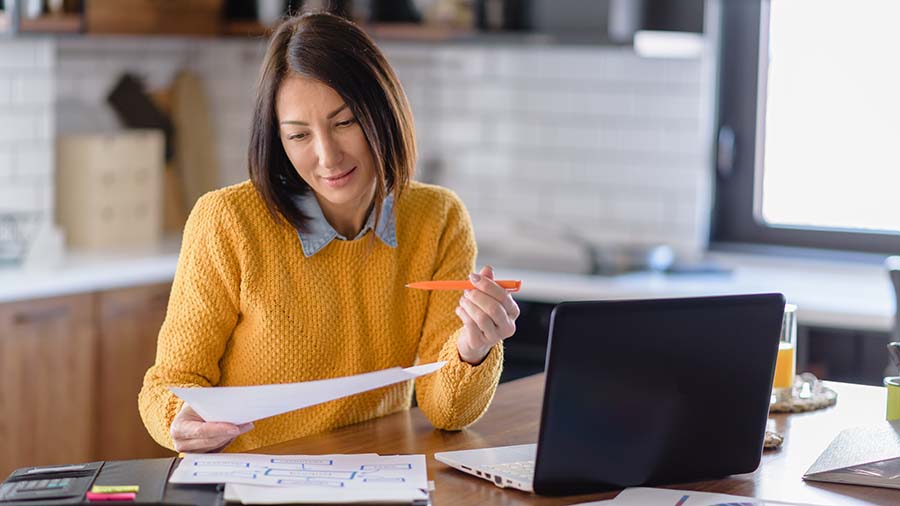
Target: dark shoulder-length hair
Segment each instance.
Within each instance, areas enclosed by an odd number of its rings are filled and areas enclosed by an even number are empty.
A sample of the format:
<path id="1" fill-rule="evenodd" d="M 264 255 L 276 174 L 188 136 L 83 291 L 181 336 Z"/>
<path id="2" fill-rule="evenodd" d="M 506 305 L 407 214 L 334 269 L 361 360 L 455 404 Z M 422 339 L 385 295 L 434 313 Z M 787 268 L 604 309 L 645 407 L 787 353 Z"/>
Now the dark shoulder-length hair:
<path id="1" fill-rule="evenodd" d="M 412 177 L 416 160 L 414 126 L 408 100 L 395 74 L 386 59 L 370 38 L 352 22 L 329 13 L 309 13 L 287 19 L 277 27 L 270 39 L 259 76 L 248 156 L 250 178 L 274 219 L 279 222 L 279 215 L 296 228 L 303 230 L 307 219 L 294 203 L 291 197 L 311 191 L 289 161 L 281 142 L 275 104 L 278 91 L 285 78 L 292 74 L 316 80 L 329 86 L 344 100 L 362 128 L 375 162 L 376 184 L 373 210 L 378 221 L 383 201 L 392 192 L 396 199 Z"/>

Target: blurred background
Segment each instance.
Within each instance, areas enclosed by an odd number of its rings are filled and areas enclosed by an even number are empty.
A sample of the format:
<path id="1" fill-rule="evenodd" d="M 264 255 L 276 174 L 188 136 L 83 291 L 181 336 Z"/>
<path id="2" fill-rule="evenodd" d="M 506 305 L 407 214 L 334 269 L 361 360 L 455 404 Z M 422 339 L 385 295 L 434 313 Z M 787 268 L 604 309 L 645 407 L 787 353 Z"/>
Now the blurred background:
<path id="1" fill-rule="evenodd" d="M 892 196 L 900 180 L 897 151 L 900 75 L 896 66 L 898 3 L 885 0 L 783 0 L 0 0 L 0 475 L 20 465 L 159 455 L 137 416 L 136 397 L 145 370 L 152 363 L 187 213 L 202 193 L 247 179 L 246 157 L 255 82 L 270 28 L 288 13 L 326 9 L 355 20 L 373 36 L 397 72 L 413 107 L 420 155 L 416 179 L 450 187 L 463 199 L 472 217 L 479 245 L 479 264 L 493 263 L 500 277 L 522 279 L 520 330 L 509 342 L 503 381 L 542 371 L 551 307 L 562 300 L 677 296 L 779 291 L 799 307 L 798 367 L 828 379 L 877 384 L 889 369 L 884 346 L 894 334 L 895 298 L 883 260 L 900 249 L 900 201 Z"/>

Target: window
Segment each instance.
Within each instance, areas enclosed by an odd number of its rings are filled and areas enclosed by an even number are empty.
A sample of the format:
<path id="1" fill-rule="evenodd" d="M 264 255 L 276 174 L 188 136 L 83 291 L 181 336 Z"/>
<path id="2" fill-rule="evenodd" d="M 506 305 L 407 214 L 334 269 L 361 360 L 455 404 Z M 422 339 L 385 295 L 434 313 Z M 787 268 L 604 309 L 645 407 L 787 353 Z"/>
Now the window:
<path id="1" fill-rule="evenodd" d="M 719 137 L 716 207 L 713 231 L 713 241 L 746 242 L 883 252 L 900 252 L 900 95 L 900 66 L 895 64 L 900 46 L 900 3 L 895 0 L 743 0 L 722 2 Z"/>

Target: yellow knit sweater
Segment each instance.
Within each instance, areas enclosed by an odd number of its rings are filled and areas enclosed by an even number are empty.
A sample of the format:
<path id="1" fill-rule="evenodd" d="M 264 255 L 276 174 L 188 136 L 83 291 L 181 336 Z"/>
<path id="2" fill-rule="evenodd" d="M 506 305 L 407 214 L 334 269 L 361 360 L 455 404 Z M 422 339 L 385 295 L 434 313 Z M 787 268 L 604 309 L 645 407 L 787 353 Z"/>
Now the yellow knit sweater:
<path id="1" fill-rule="evenodd" d="M 160 331 L 155 365 L 148 370 L 138 399 L 141 416 L 151 436 L 164 447 L 174 448 L 168 429 L 183 403 L 168 390 L 168 386 L 236 386 L 311 381 L 441 360 L 450 362 L 437 372 L 414 380 L 418 404 L 436 428 L 459 430 L 481 417 L 492 399 L 502 367 L 502 345 L 495 346 L 481 365 L 472 366 L 460 360 L 456 343 L 462 323 L 453 312 L 461 293 L 417 291 L 403 287 L 409 281 L 437 279 L 464 279 L 473 270 L 476 248 L 468 215 L 458 198 L 448 189 L 412 182 L 395 203 L 398 248 L 392 248 L 374 238 L 372 230 L 353 241 L 336 240 L 311 257 L 304 257 L 296 230 L 286 223 L 276 223 L 249 181 L 207 194 L 198 201 L 188 220 L 165 321 Z M 225 451 L 244 451 L 339 427 L 410 408 L 413 383 L 406 382 L 257 421 L 253 430 L 237 438 Z"/>

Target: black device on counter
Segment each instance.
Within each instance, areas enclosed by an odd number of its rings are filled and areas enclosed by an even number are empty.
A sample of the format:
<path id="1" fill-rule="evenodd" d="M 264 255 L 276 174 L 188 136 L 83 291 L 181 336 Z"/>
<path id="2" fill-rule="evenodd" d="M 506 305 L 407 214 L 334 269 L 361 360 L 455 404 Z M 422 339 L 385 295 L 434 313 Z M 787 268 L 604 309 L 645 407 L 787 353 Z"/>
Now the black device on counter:
<path id="1" fill-rule="evenodd" d="M 168 483 L 169 476 L 181 459 L 173 457 L 168 458 L 116 461 L 103 461 L 79 464 L 19 468 L 0 484 L 0 506 L 21 506 L 87 504 L 84 494 L 94 486 L 138 486 L 139 490 L 134 501 L 119 504 L 212 505 L 222 504 L 223 498 L 223 487 L 216 485 L 181 485 Z"/>

